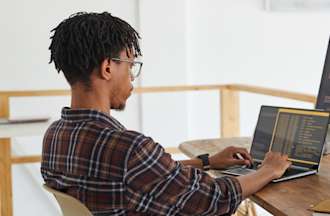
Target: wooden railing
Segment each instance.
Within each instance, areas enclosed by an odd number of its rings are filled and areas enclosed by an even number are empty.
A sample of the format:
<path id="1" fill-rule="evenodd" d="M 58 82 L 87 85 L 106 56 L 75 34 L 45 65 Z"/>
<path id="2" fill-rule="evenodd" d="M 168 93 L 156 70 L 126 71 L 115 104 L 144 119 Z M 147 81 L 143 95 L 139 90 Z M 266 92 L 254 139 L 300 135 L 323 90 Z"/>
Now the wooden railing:
<path id="1" fill-rule="evenodd" d="M 179 86 L 155 87 L 139 87 L 134 90 L 134 92 L 139 94 L 154 93 L 171 93 L 191 91 L 219 91 L 220 109 L 219 107 L 221 127 L 219 133 L 221 137 L 234 137 L 240 135 L 239 124 L 239 92 L 245 92 L 266 95 L 295 100 L 306 102 L 315 103 L 316 99 L 315 96 L 311 95 L 274 89 L 259 87 L 245 85 L 232 84 L 228 85 L 201 85 Z M 37 162 L 41 161 L 41 155 L 19 156 L 11 156 L 11 142 L 10 137 L 0 139 L 0 174 L 1 178 L 0 185 L 0 216 L 12 216 L 12 178 L 11 165 L 16 164 Z M 51 96 L 70 96 L 70 90 L 38 90 L 36 91 L 0 91 L 0 117 L 8 118 L 10 112 L 9 99 L 15 97 L 28 97 Z M 165 150 L 170 153 L 177 153 L 178 149 L 175 147 L 169 147 Z"/>

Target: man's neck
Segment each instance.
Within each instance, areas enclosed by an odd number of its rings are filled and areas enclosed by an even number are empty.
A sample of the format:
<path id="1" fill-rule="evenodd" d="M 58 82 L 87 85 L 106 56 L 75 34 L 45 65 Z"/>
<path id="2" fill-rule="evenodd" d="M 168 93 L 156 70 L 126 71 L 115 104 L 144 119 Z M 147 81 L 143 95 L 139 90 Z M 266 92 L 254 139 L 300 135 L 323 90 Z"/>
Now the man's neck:
<path id="1" fill-rule="evenodd" d="M 80 86 L 75 86 L 71 88 L 71 108 L 74 109 L 83 109 L 81 108 L 88 109 L 92 109 L 105 113 L 105 114 L 110 116 L 110 104 L 109 97 L 106 96 L 102 91 L 94 89 L 87 90 L 84 88 Z"/>

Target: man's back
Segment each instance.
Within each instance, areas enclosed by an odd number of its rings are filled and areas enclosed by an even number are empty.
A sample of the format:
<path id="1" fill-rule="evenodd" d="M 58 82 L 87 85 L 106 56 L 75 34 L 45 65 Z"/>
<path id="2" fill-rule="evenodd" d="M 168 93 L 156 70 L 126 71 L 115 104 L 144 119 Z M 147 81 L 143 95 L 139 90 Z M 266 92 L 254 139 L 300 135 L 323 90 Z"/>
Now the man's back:
<path id="1" fill-rule="evenodd" d="M 124 178 L 125 166 L 128 151 L 132 145 L 131 138 L 137 135 L 133 132 L 127 131 L 118 121 L 99 112 L 90 110 L 71 110 L 65 107 L 62 112 L 62 119 L 53 123 L 47 131 L 44 138 L 41 171 L 47 185 L 67 193 L 83 202 L 90 209 L 95 212 L 119 213 L 117 209 L 126 209 Z M 116 210 L 112 212 L 111 209 Z"/>
<path id="2" fill-rule="evenodd" d="M 148 215 L 152 214 L 163 215 L 182 215 L 201 214 L 214 215 L 220 212 L 225 213 L 234 211 L 242 198 L 239 184 L 236 179 L 227 177 L 217 181 L 198 169 L 183 166 L 179 163 L 171 159 L 170 155 L 164 152 L 163 148 L 151 139 L 137 132 L 127 130 L 115 119 L 95 110 L 62 108 L 62 118 L 51 125 L 44 136 L 41 171 L 47 185 L 77 198 L 83 203 L 96 215 Z"/>

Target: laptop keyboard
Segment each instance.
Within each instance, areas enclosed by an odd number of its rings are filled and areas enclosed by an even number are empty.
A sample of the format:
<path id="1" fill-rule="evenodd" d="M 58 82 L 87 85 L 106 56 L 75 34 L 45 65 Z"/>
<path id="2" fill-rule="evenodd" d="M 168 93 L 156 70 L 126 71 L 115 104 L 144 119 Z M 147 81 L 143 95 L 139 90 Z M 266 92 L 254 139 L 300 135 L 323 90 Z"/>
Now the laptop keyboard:
<path id="1" fill-rule="evenodd" d="M 249 169 L 257 170 L 259 165 L 262 163 L 258 162 L 254 162 L 250 165 L 252 166 L 245 167 Z"/>
<path id="2" fill-rule="evenodd" d="M 255 171 L 255 170 L 248 169 L 244 167 L 239 167 L 241 168 L 236 168 L 228 170 L 229 171 L 234 174 L 240 175 L 244 175 Z"/>
<path id="3" fill-rule="evenodd" d="M 305 172 L 306 172 L 306 170 L 294 169 L 290 169 L 290 168 L 286 170 L 282 177 L 286 176 L 290 176 Z"/>
<path id="4" fill-rule="evenodd" d="M 257 170 L 260 163 L 256 162 L 255 162 L 249 167 L 241 167 L 229 169 L 228 171 L 233 174 L 240 175 L 244 175 L 248 174 Z M 282 177 L 290 176 L 305 172 L 306 172 L 306 170 L 294 169 L 290 168 L 286 170 Z"/>

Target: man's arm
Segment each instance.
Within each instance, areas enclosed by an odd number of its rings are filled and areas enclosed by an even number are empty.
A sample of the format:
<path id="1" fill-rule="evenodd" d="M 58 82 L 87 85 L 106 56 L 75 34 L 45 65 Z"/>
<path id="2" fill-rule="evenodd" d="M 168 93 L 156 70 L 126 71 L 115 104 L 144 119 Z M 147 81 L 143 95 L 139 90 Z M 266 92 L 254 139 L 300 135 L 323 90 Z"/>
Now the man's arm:
<path id="1" fill-rule="evenodd" d="M 291 164 L 291 162 L 287 161 L 288 157 L 279 153 L 268 153 L 266 156 L 260 169 L 255 172 L 248 175 L 244 175 L 237 178 L 241 186 L 243 199 L 244 199 L 258 191 L 274 179 L 281 177 L 285 171 Z M 232 163 L 240 164 L 244 163 L 244 160 L 239 161 L 232 157 L 232 153 L 237 151 L 239 148 L 228 147 L 223 151 L 213 156 L 214 158 L 210 157 L 210 161 L 211 167 L 222 166 L 218 163 L 227 163 L 234 164 Z M 189 160 L 179 161 L 184 165 L 189 165 L 198 168 L 202 168 L 202 163 L 200 159 L 193 159 Z M 242 153 L 242 149 L 237 153 Z M 248 156 L 246 156 L 247 152 L 246 151 L 245 157 L 248 158 Z"/>
<path id="2" fill-rule="evenodd" d="M 183 166 L 186 162 L 180 163 L 173 160 L 169 154 L 165 153 L 164 148 L 150 138 L 139 136 L 140 142 L 136 142 L 128 151 L 128 156 L 125 160 L 126 164 L 124 180 L 126 186 L 128 207 L 132 210 L 153 214 L 162 215 L 176 214 L 180 213 L 190 215 L 229 215 L 233 213 L 241 202 L 243 197 L 247 197 L 260 189 L 266 184 L 272 180 L 281 176 L 290 164 L 287 160 L 287 156 L 282 156 L 278 153 L 268 153 L 266 156 L 261 168 L 253 174 L 237 178 L 226 176 L 215 179 L 211 177 L 200 169 L 197 169 L 190 166 Z M 192 159 L 188 163 L 202 166 L 197 159 Z"/>
<path id="3" fill-rule="evenodd" d="M 251 174 L 238 177 L 238 179 L 241 185 L 242 189 L 242 193 L 243 199 L 253 194 L 258 191 L 268 183 L 274 179 L 279 178 L 283 175 L 285 171 L 291 164 L 292 163 L 288 161 L 288 156 L 286 155 L 281 155 L 280 153 L 268 152 L 266 155 L 261 167 L 255 172 Z"/>
<path id="4" fill-rule="evenodd" d="M 242 193 L 243 199 L 247 198 L 248 197 L 261 189 L 275 178 L 273 173 L 272 170 L 268 170 L 263 168 L 260 168 L 259 170 L 255 172 L 250 174 L 237 177 L 240 183 L 242 189 Z"/>
<path id="5" fill-rule="evenodd" d="M 177 161 L 180 162 L 182 165 L 187 166 L 191 166 L 195 168 L 202 169 L 203 169 L 202 162 L 200 159 L 190 159 L 186 160 Z"/>
<path id="6" fill-rule="evenodd" d="M 230 166 L 237 165 L 249 165 L 252 161 L 252 159 L 250 155 L 247 151 L 247 149 L 230 146 L 219 152 L 209 157 L 209 161 L 211 169 L 222 169 Z M 203 168 L 201 159 L 189 159 L 191 160 L 186 160 L 178 161 L 182 164 L 186 166 L 188 165 L 193 167 L 202 169 Z M 243 158 L 239 158 L 235 155 L 240 154 Z"/>
<path id="7" fill-rule="evenodd" d="M 236 178 L 238 179 L 242 189 L 242 193 L 243 199 L 244 199 L 256 192 L 262 188 L 268 183 L 274 179 L 274 174 L 273 170 L 262 167 L 261 169 L 256 172 L 251 174 L 238 177 Z M 191 166 L 195 168 L 203 169 L 201 160 L 199 159 L 193 159 L 189 160 L 185 160 L 179 161 L 182 165 L 187 166 Z"/>
<path id="8" fill-rule="evenodd" d="M 162 147 L 151 139 L 144 137 L 140 143 L 136 143 L 128 152 L 129 157 L 126 159 L 127 163 L 127 170 L 124 179 L 126 185 L 128 208 L 134 211 L 160 215 L 174 215 L 179 213 L 189 215 L 229 215 L 234 212 L 242 200 L 242 191 L 238 179 L 231 177 L 226 177 L 215 179 L 211 177 L 200 169 L 197 169 L 190 166 L 185 166 L 173 160 L 170 155 L 166 153 Z M 201 167 L 200 161 L 196 159 L 189 162 Z"/>

